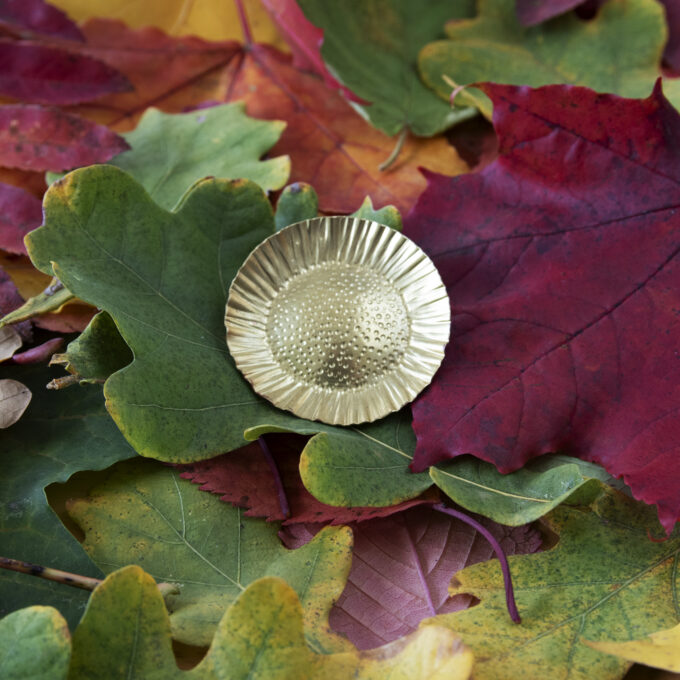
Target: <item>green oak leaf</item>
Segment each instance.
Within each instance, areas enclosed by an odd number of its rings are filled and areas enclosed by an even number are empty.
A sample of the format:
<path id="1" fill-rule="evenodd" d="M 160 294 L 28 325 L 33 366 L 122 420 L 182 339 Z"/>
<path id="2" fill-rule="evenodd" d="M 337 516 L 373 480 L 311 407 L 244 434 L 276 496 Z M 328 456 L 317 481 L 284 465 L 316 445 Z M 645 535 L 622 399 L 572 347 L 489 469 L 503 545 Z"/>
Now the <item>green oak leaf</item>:
<path id="1" fill-rule="evenodd" d="M 108 162 L 128 172 L 147 190 L 155 202 L 169 210 L 175 206 L 179 198 L 197 181 L 208 176 L 230 179 L 245 178 L 258 184 L 266 191 L 279 189 L 284 186 L 290 173 L 290 160 L 288 155 L 262 161 L 258 159 L 276 144 L 285 126 L 283 121 L 264 121 L 246 116 L 244 102 L 236 102 L 178 114 L 168 114 L 154 108 L 147 109 L 134 130 L 122 135 L 132 147 Z M 52 181 L 61 175 L 49 174 L 48 179 Z"/>
<path id="2" fill-rule="evenodd" d="M 312 186 L 303 182 L 296 182 L 286 187 L 282 192 L 279 198 L 276 206 L 275 221 L 275 227 L 277 231 L 297 222 L 315 218 L 318 214 L 318 195 Z"/>
<path id="3" fill-rule="evenodd" d="M 470 117 L 474 110 L 467 108 L 454 108 L 438 99 L 419 79 L 416 67 L 417 56 L 422 47 L 442 34 L 442 27 L 448 19 L 474 16 L 473 0 L 427 0 L 417 3 L 410 0 L 345 0 L 341 2 L 324 2 L 320 0 L 299 0 L 299 4 L 308 19 L 325 32 L 321 54 L 334 76 L 368 104 L 352 103 L 355 108 L 376 127 L 391 136 L 407 129 L 419 136 L 432 136 L 452 125 Z"/>
<path id="4" fill-rule="evenodd" d="M 601 488 L 591 469 L 584 470 L 580 465 L 582 461 L 561 456 L 544 455 L 521 469 L 509 474 L 500 474 L 495 466 L 470 456 L 464 456 L 430 468 L 429 473 L 435 484 L 455 502 L 472 512 L 481 514 L 499 523 L 511 526 L 519 526 L 536 520 L 562 503 L 577 504 L 589 504 L 600 492 Z M 606 473 L 600 468 L 604 480 L 608 481 Z"/>
<path id="5" fill-rule="evenodd" d="M 341 653 L 319 654 L 309 648 L 303 633 L 303 609 L 295 592 L 281 579 L 268 577 L 256 580 L 243 591 L 222 617 L 205 658 L 193 670 L 181 671 L 177 667 L 172 653 L 169 616 L 153 579 L 138 566 L 127 566 L 113 573 L 93 592 L 87 611 L 73 638 L 73 654 L 68 680 L 128 680 L 132 678 L 148 680 L 388 680 L 433 680 L 440 677 L 449 680 L 467 680 L 472 666 L 472 655 L 448 629 L 433 626 L 375 650 L 363 652 L 351 647 Z"/>
<path id="6" fill-rule="evenodd" d="M 676 576 L 680 559 L 680 531 L 676 530 L 667 541 L 652 541 L 649 532 L 662 534 L 654 509 L 603 485 L 603 492 L 589 509 L 561 506 L 546 516 L 548 526 L 560 536 L 557 546 L 541 554 L 509 557 L 517 603 L 522 619 L 521 625 L 514 624 L 507 615 L 502 575 L 497 561 L 475 565 L 457 573 L 450 592 L 472 594 L 481 600 L 480 604 L 465 611 L 437 616 L 426 620 L 424 624 L 447 625 L 459 635 L 475 654 L 475 678 L 482 680 L 539 680 L 568 677 L 572 680 L 612 679 L 622 677 L 630 663 L 591 649 L 585 641 L 625 641 L 639 639 L 653 632 L 676 625 L 680 620 L 680 584 Z"/>
<path id="7" fill-rule="evenodd" d="M 105 312 L 100 312 L 95 315 L 81 334 L 67 346 L 65 353 L 53 355 L 50 364 L 63 366 L 69 372 L 76 377 L 81 384 L 88 383 L 103 383 L 111 374 L 123 368 L 131 362 L 133 358 L 132 352 L 119 333 L 112 318 Z"/>
<path id="8" fill-rule="evenodd" d="M 108 409 L 128 441 L 140 454 L 173 462 L 199 461 L 242 446 L 246 428 L 329 435 L 322 441 L 311 439 L 308 450 L 330 465 L 337 446 L 350 453 L 354 463 L 341 478 L 348 485 L 339 492 L 352 505 L 389 505 L 418 495 L 432 483 L 426 473 L 412 475 L 408 468 L 413 450 L 411 433 L 407 450 L 394 442 L 411 428 L 397 419 L 354 428 L 339 428 L 299 419 L 258 397 L 234 365 L 227 348 L 223 320 L 228 287 L 243 260 L 260 241 L 275 232 L 270 204 L 261 189 L 251 182 L 207 179 L 196 184 L 172 214 L 155 205 L 143 188 L 122 171 L 107 165 L 77 170 L 51 186 L 45 197 L 46 224 L 26 237 L 35 265 L 48 272 L 53 269 L 75 294 L 109 313 L 134 356 L 132 363 L 110 376 L 104 386 Z M 380 491 L 366 497 L 365 489 Z"/>
<path id="9" fill-rule="evenodd" d="M 28 299 L 19 307 L 6 315 L 0 319 L 0 327 L 20 322 L 41 315 L 53 312 L 57 312 L 67 303 L 74 300 L 75 296 L 62 285 L 55 276 L 47 288 L 39 294 Z"/>
<path id="10" fill-rule="evenodd" d="M 403 225 L 401 215 L 397 208 L 392 205 L 385 206 L 379 209 L 374 208 L 371 198 L 368 195 L 358 210 L 352 215 L 358 218 L 372 220 L 385 225 L 397 231 L 402 231 Z"/>
<path id="11" fill-rule="evenodd" d="M 65 680 L 71 654 L 71 641 L 67 623 L 58 611 L 52 607 L 32 606 L 9 614 L 0 620 L 0 676 L 4 680 Z"/>
<path id="12" fill-rule="evenodd" d="M 0 529 L 3 556 L 99 578 L 101 573 L 48 505 L 44 488 L 54 482 L 64 482 L 78 471 L 103 469 L 120 460 L 134 456 L 134 452 L 123 438 L 106 411 L 100 389 L 92 386 L 55 393 L 44 388 L 54 372 L 43 367 L 6 367 L 4 376 L 19 380 L 31 389 L 33 398 L 22 419 L 10 428 L 0 431 L 0 461 L 2 465 L 0 480 Z M 80 618 L 88 598 L 85 591 L 17 573 L 1 570 L 0 575 L 0 615 L 34 604 L 51 605 L 59 609 L 73 627 Z"/>
<path id="13" fill-rule="evenodd" d="M 224 611 L 251 582 L 265 575 L 283 577 L 302 597 L 309 641 L 313 648 L 325 652 L 346 648 L 346 641 L 330 631 L 327 620 L 330 609 L 343 590 L 351 562 L 352 532 L 346 527 L 327 527 L 306 545 L 294 551 L 286 549 L 277 536 L 279 524 L 246 517 L 242 509 L 223 503 L 219 498 L 180 478 L 180 471 L 149 460 L 136 459 L 119 465 L 103 483 L 92 489 L 89 497 L 71 502 L 69 513 L 85 533 L 84 548 L 96 564 L 107 573 L 127 564 L 140 564 L 159 581 L 179 584 L 180 594 L 173 599 L 171 620 L 174 638 L 189 644 L 207 646 Z"/>
<path id="14" fill-rule="evenodd" d="M 600 92 L 608 92 L 634 98 L 648 96 L 660 71 L 661 56 L 667 39 L 667 29 L 663 7 L 653 0 L 609 0 L 591 21 L 583 21 L 571 13 L 530 28 L 522 26 L 517 19 L 514 3 L 506 0 L 478 0 L 478 16 L 474 19 L 449 23 L 446 28 L 448 39 L 432 42 L 421 50 L 418 61 L 422 79 L 443 98 L 448 100 L 452 90 L 445 78 L 460 86 L 482 81 L 538 87 L 542 85 L 563 83 L 586 86 Z M 666 79 L 664 88 L 667 96 L 676 105 L 680 104 L 680 83 Z M 482 93 L 474 89 L 473 97 L 488 118 L 491 114 L 491 101 Z"/>

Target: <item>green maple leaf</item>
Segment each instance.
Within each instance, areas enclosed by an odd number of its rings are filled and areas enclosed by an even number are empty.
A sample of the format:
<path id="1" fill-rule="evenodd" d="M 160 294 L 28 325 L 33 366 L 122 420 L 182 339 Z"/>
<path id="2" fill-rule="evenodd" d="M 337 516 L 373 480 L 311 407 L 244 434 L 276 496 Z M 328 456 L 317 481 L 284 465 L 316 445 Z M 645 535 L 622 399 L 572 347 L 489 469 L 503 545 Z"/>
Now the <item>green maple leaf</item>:
<path id="1" fill-rule="evenodd" d="M 71 652 L 71 641 L 67 623 L 58 611 L 51 607 L 33 606 L 12 613 L 0 620 L 0 669 L 3 680 L 59 680 L 66 678 Z"/>
<path id="2" fill-rule="evenodd" d="M 7 367 L 4 374 L 27 384 L 33 393 L 33 399 L 21 420 L 10 428 L 0 431 L 3 473 L 0 479 L 0 529 L 4 556 L 98 578 L 102 574 L 89 559 L 79 543 L 62 524 L 47 502 L 44 488 L 54 482 L 65 482 L 77 471 L 103 469 L 120 460 L 134 456 L 134 452 L 121 435 L 105 410 L 101 390 L 91 386 L 59 393 L 46 390 L 45 385 L 53 376 L 53 372 L 42 367 Z M 84 591 L 3 570 L 0 574 L 0 613 L 4 614 L 20 607 L 35 603 L 56 606 L 73 626 L 78 621 L 88 597 Z"/>
<path id="3" fill-rule="evenodd" d="M 559 545 L 541 554 L 509 558 L 522 625 L 513 624 L 507 616 L 503 583 L 498 563 L 490 562 L 473 566 L 458 572 L 451 593 L 468 593 L 480 598 L 480 604 L 466 611 L 434 617 L 424 622 L 450 626 L 476 654 L 475 677 L 481 680 L 568 678 L 573 680 L 612 679 L 621 677 L 630 663 L 589 648 L 585 640 L 628 641 L 672 626 L 680 622 L 680 585 L 676 579 L 680 553 L 680 533 L 677 529 L 668 541 L 651 541 L 648 532 L 659 528 L 655 510 L 616 491 L 603 486 L 603 493 L 589 509 L 560 506 L 547 516 L 548 525 L 560 536 Z"/>
<path id="4" fill-rule="evenodd" d="M 647 97 L 660 71 L 661 56 L 667 39 L 667 30 L 663 7 L 653 0 L 609 0 L 591 21 L 583 21 L 571 13 L 531 28 L 522 27 L 516 16 L 514 3 L 503 0 L 478 0 L 478 16 L 474 19 L 449 23 L 445 29 L 449 39 L 430 43 L 422 49 L 418 61 L 422 79 L 443 98 L 448 100 L 452 90 L 445 77 L 462 86 L 483 81 L 536 87 L 549 84 L 562 83 L 586 86 L 600 92 L 609 92 L 632 98 Z M 491 102 L 483 93 L 473 89 L 471 98 L 488 118 L 491 112 Z M 675 81 L 666 80 L 665 91 L 668 98 L 677 105 L 680 101 L 680 88 Z"/>
<path id="5" fill-rule="evenodd" d="M 132 678 L 155 680 L 429 680 L 436 677 L 451 680 L 467 680 L 472 666 L 472 656 L 449 630 L 433 626 L 373 651 L 361 652 L 351 647 L 341 653 L 317 654 L 308 647 L 303 632 L 303 611 L 296 594 L 285 582 L 277 578 L 263 578 L 250 585 L 224 614 L 205 658 L 191 671 L 178 670 L 173 654 L 168 613 L 154 580 L 138 566 L 128 566 L 113 573 L 92 593 L 85 616 L 74 633 L 70 666 L 68 631 L 56 629 L 60 614 L 47 608 L 28 608 L 1 620 L 0 663 L 3 669 L 17 672 L 2 676 L 6 680 L 100 680 L 128 680 Z M 44 641 L 33 633 L 45 633 Z"/>
<path id="6" fill-rule="evenodd" d="M 416 62 L 420 48 L 441 35 L 443 23 L 449 19 L 473 16 L 472 0 L 428 0 L 418 3 L 407 0 L 346 0 L 341 3 L 325 2 L 318 0 L 300 0 L 299 5 L 312 23 L 324 30 L 324 39 L 321 53 L 325 62 L 340 81 L 369 104 L 352 103 L 375 126 L 390 136 L 407 129 L 420 136 L 431 136 L 441 132 L 453 124 L 470 117 L 470 109 L 453 109 L 446 103 L 440 101 L 418 78 Z"/>
<path id="7" fill-rule="evenodd" d="M 315 649 L 325 651 L 346 647 L 346 642 L 331 632 L 327 622 L 328 612 L 343 590 L 351 561 L 352 533 L 347 527 L 328 527 L 305 546 L 291 552 L 282 545 L 277 534 L 280 525 L 244 516 L 243 510 L 221 502 L 217 496 L 203 492 L 195 485 L 179 478 L 180 472 L 153 461 L 136 459 L 120 465 L 105 482 L 91 490 L 90 496 L 70 504 L 69 513 L 85 532 L 83 546 L 94 562 L 106 573 L 130 563 L 140 564 L 160 582 L 179 583 L 181 592 L 172 603 L 172 624 L 174 637 L 189 644 L 208 645 L 225 608 L 253 581 L 267 574 L 284 578 L 302 597 L 310 642 Z"/>
<path id="8" fill-rule="evenodd" d="M 260 241 L 275 232 L 271 207 L 261 188 L 250 182 L 207 179 L 196 184 L 172 214 L 157 206 L 129 175 L 111 166 L 96 166 L 73 172 L 50 187 L 45 198 L 45 225 L 27 237 L 33 260 L 40 269 L 55 273 L 75 295 L 110 313 L 125 343 L 134 353 L 134 361 L 109 377 L 104 386 L 107 408 L 129 442 L 140 454 L 172 462 L 187 462 L 211 457 L 242 446 L 247 429 L 249 439 L 267 431 L 290 431 L 305 434 L 323 433 L 322 439 L 312 439 L 306 451 L 310 470 L 346 467 L 342 479 L 349 480 L 342 493 L 351 505 L 388 505 L 416 496 L 431 484 L 427 474 L 413 475 L 408 470 L 415 442 L 403 416 L 356 428 L 340 428 L 298 419 L 257 396 L 235 366 L 227 350 L 223 319 L 228 287 L 242 261 Z"/>

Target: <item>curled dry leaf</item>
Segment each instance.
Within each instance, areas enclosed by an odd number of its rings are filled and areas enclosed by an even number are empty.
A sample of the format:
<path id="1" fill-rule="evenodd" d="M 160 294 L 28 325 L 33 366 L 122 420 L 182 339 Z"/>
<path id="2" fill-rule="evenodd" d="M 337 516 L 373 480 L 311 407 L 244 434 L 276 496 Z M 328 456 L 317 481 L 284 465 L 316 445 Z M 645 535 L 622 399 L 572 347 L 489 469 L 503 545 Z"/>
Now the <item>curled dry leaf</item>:
<path id="1" fill-rule="evenodd" d="M 4 326 L 0 328 L 0 362 L 11 358 L 14 354 L 22 345 L 22 340 L 17 330 L 12 326 Z"/>
<path id="2" fill-rule="evenodd" d="M 0 429 L 5 429 L 12 425 L 20 419 L 31 400 L 32 396 L 31 392 L 24 384 L 12 379 L 2 379 L 0 382 Z"/>

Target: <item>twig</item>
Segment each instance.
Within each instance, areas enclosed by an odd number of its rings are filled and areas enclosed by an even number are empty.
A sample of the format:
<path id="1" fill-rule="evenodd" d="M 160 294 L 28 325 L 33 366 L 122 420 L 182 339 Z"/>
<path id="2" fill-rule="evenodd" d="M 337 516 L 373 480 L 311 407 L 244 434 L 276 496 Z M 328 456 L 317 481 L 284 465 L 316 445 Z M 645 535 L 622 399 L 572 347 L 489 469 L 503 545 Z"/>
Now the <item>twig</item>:
<path id="1" fill-rule="evenodd" d="M 31 563 L 3 557 L 0 557 L 0 568 L 6 569 L 35 576 L 67 585 L 90 591 L 94 590 L 102 581 L 98 579 L 75 574 Z"/>
<path id="2" fill-rule="evenodd" d="M 506 596 L 506 603 L 509 615 L 513 622 L 520 623 L 521 619 L 515 602 L 513 586 L 508 562 L 505 553 L 500 545 L 493 535 L 482 525 L 471 517 L 464 513 L 455 510 L 440 503 L 433 506 L 434 509 L 457 518 L 476 529 L 491 545 L 499 559 L 504 581 Z"/>
<path id="3" fill-rule="evenodd" d="M 42 578 L 66 585 L 83 589 L 88 591 L 92 591 L 103 582 L 102 580 L 71 573 L 43 566 L 28 562 L 21 561 L 10 558 L 0 557 L 0 568 L 18 572 Z M 179 587 L 175 584 L 163 582 L 156 584 L 163 597 L 172 594 L 179 594 Z"/>
<path id="4" fill-rule="evenodd" d="M 401 151 L 405 142 L 408 132 L 405 126 L 401 131 L 398 138 L 395 146 L 387 159 L 378 166 L 380 171 L 385 171 L 395 162 Z"/>
<path id="5" fill-rule="evenodd" d="M 258 442 L 269 465 L 273 475 L 279 501 L 281 511 L 285 518 L 290 517 L 290 509 L 285 490 L 276 462 L 265 440 L 264 435 L 263 435 L 258 438 Z"/>

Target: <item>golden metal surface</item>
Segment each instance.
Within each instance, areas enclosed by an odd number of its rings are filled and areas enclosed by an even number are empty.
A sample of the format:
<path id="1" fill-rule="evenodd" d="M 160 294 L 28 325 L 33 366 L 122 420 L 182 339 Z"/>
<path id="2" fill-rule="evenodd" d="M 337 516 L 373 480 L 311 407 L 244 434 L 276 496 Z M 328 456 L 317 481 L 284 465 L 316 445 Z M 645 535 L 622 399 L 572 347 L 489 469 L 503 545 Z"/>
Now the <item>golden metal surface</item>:
<path id="1" fill-rule="evenodd" d="M 237 366 L 257 392 L 278 407 L 290 411 L 301 417 L 333 424 L 346 425 L 375 420 L 409 403 L 429 383 L 440 364 L 449 338 L 450 314 L 448 296 L 437 270 L 422 250 L 402 234 L 376 222 L 350 217 L 322 217 L 294 224 L 266 239 L 248 256 L 231 285 L 225 318 L 228 346 Z"/>

